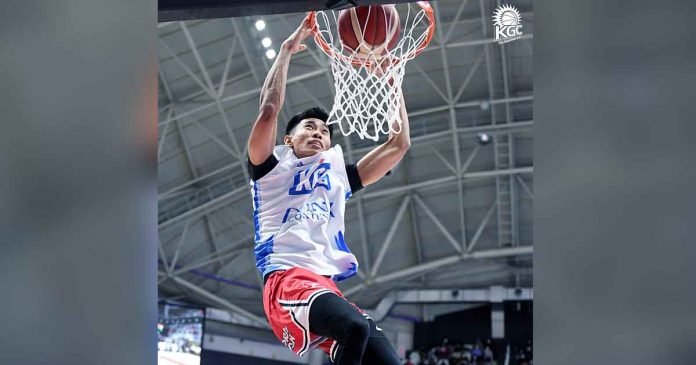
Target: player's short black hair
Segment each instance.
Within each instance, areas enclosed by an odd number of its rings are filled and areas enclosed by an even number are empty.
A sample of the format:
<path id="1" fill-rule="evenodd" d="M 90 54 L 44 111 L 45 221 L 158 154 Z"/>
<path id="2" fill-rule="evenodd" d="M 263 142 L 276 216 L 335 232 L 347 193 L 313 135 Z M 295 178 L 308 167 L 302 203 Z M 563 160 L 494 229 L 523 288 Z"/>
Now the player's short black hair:
<path id="1" fill-rule="evenodd" d="M 329 116 L 328 112 L 322 108 L 318 107 L 314 107 L 306 110 L 292 117 L 288 122 L 286 128 L 285 134 L 290 135 L 293 129 L 303 120 L 309 118 L 314 118 L 319 119 L 325 122 L 328 120 Z M 328 126 L 330 136 L 334 135 L 333 134 L 333 124 Z"/>

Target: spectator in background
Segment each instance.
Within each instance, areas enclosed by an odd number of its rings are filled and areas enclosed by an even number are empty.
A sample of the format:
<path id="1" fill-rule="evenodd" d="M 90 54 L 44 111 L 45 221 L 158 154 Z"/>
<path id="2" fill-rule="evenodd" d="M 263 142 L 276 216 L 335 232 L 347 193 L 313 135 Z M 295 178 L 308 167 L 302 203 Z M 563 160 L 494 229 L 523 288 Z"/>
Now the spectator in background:
<path id="1" fill-rule="evenodd" d="M 530 361 L 533 359 L 533 348 L 532 341 L 531 339 L 527 341 L 527 345 L 525 349 L 525 351 L 526 359 Z"/>
<path id="2" fill-rule="evenodd" d="M 491 348 L 490 345 L 487 344 L 484 349 L 483 352 L 483 358 L 485 362 L 485 363 L 489 364 L 493 362 L 493 353 Z"/>
<path id="3" fill-rule="evenodd" d="M 452 351 L 451 345 L 449 344 L 449 340 L 448 338 L 444 338 L 444 339 L 441 346 L 437 349 L 436 354 L 437 360 L 436 365 L 450 365 L 449 362 L 449 358 Z"/>
<path id="4" fill-rule="evenodd" d="M 478 339 L 474 347 L 471 352 L 471 357 L 472 355 L 473 362 L 477 364 L 481 362 L 483 358 L 483 352 L 481 348 L 481 343 Z"/>
<path id="5" fill-rule="evenodd" d="M 471 346 L 469 345 L 465 345 L 463 350 L 462 353 L 462 357 L 466 362 L 468 364 L 472 363 Z"/>
<path id="6" fill-rule="evenodd" d="M 421 363 L 421 357 L 419 351 L 415 350 L 412 350 L 408 356 L 409 361 L 414 365 L 420 365 Z"/>
<path id="7" fill-rule="evenodd" d="M 496 352 L 495 349 L 506 348 L 510 345 L 503 342 L 493 342 L 490 338 L 483 341 L 478 340 L 473 344 L 463 344 L 458 340 L 451 341 L 448 339 L 443 339 L 442 343 L 433 347 L 419 352 L 415 350 L 408 351 L 406 357 L 410 360 L 409 364 L 418 365 L 503 365 L 503 360 L 507 355 L 503 352 Z M 521 346 L 510 346 L 510 360 L 509 365 L 533 365 L 532 350 L 532 340 L 521 342 Z"/>
<path id="8" fill-rule="evenodd" d="M 405 360 L 402 360 L 402 364 L 405 365 L 416 365 L 413 362 L 412 363 L 409 357 L 409 356 L 408 352 Z"/>
<path id="9" fill-rule="evenodd" d="M 528 364 L 524 350 L 525 349 L 520 348 L 518 349 L 516 349 L 516 354 L 514 358 L 517 365 L 526 365 Z"/>
<path id="10" fill-rule="evenodd" d="M 438 347 L 434 347 L 430 349 L 427 354 L 427 358 L 426 365 L 434 365 L 436 364 L 438 359 L 436 355 L 436 353 L 438 349 Z"/>
<path id="11" fill-rule="evenodd" d="M 456 344 L 456 345 L 452 347 L 452 352 L 450 356 L 451 364 L 454 365 L 459 365 L 462 358 L 462 353 L 461 351 L 462 347 L 460 344 Z"/>

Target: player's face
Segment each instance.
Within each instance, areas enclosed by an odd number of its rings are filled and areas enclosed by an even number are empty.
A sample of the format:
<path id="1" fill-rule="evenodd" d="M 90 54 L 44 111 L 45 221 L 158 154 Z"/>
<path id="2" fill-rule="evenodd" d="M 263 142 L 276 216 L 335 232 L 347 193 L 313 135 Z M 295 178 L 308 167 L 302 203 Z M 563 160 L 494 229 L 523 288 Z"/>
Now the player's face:
<path id="1" fill-rule="evenodd" d="M 329 129 L 322 120 L 314 118 L 309 118 L 301 121 L 295 128 L 293 134 L 285 137 L 285 144 L 293 147 L 296 156 L 300 158 L 311 156 L 329 149 L 331 145 Z"/>

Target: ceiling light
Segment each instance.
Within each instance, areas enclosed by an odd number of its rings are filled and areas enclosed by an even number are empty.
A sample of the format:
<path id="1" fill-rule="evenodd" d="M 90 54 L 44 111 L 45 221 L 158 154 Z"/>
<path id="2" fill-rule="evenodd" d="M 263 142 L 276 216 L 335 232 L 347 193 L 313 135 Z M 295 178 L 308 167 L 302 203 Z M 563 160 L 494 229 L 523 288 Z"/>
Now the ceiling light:
<path id="1" fill-rule="evenodd" d="M 273 59 L 276 55 L 276 54 L 275 50 L 271 49 L 270 49 L 266 51 L 266 57 L 269 59 Z"/>
<path id="2" fill-rule="evenodd" d="M 271 46 L 272 42 L 270 38 L 268 37 L 264 37 L 261 42 L 264 47 L 267 48 Z"/>
<path id="3" fill-rule="evenodd" d="M 491 140 L 489 135 L 485 133 L 479 133 L 477 136 L 477 142 L 481 145 L 485 145 L 489 143 L 490 141 Z"/>
<path id="4" fill-rule="evenodd" d="M 260 31 L 261 30 L 265 29 L 265 27 L 266 25 L 264 20 L 257 20 L 255 23 L 255 25 L 256 29 Z"/>

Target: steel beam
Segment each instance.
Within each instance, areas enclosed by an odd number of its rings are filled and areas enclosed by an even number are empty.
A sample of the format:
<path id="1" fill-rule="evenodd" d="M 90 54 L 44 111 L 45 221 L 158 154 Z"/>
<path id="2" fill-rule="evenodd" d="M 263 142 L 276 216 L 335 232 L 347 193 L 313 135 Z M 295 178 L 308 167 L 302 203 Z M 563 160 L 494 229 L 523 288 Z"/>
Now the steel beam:
<path id="1" fill-rule="evenodd" d="M 160 259 L 166 270 L 169 274 L 170 270 L 167 258 L 165 253 L 163 247 L 161 240 L 160 241 L 158 237 L 158 251 Z"/>
<path id="2" fill-rule="evenodd" d="M 221 264 L 222 261 L 227 259 L 231 260 L 241 253 L 240 252 L 246 251 L 250 248 L 245 246 L 246 247 L 239 247 L 234 250 L 227 252 L 223 254 L 216 254 L 213 258 L 188 265 L 180 269 L 173 271 L 170 276 L 177 276 L 188 271 L 205 267 L 213 263 L 217 263 L 220 264 L 220 268 L 224 267 L 224 264 Z"/>
<path id="3" fill-rule="evenodd" d="M 519 175 L 515 175 L 515 177 L 520 184 L 523 188 L 531 200 L 532 198 L 533 200 L 533 194 L 529 187 Z"/>
<path id="4" fill-rule="evenodd" d="M 185 183 L 169 189 L 161 194 L 158 195 L 158 201 L 160 201 L 168 198 L 174 193 L 179 190 L 204 180 L 212 177 L 218 174 L 237 167 L 242 164 L 238 161 L 226 165 L 218 169 L 198 177 Z"/>
<path id="5" fill-rule="evenodd" d="M 472 151 L 467 159 L 463 164 L 463 165 L 459 167 L 461 174 L 465 174 L 467 171 L 480 148 L 480 145 L 477 144 Z"/>
<path id="6" fill-rule="evenodd" d="M 390 273 L 391 274 L 382 275 L 369 282 L 369 286 L 392 281 L 413 275 L 425 273 L 429 271 L 451 265 L 465 260 L 498 258 L 503 257 L 532 254 L 533 250 L 533 246 L 520 246 L 511 248 L 502 248 L 487 250 L 483 250 L 470 253 L 466 252 L 460 255 L 450 256 L 435 260 L 426 263 Z M 368 286 L 367 284 L 359 284 L 343 292 L 346 297 Z"/>
<path id="7" fill-rule="evenodd" d="M 171 276 L 172 270 L 176 267 L 176 263 L 180 254 L 181 246 L 186 237 L 190 224 L 191 226 L 191 221 L 187 221 L 184 226 L 184 227 L 183 231 L 177 243 L 175 250 L 174 256 L 169 266 L 167 271 Z"/>
<path id="8" fill-rule="evenodd" d="M 385 239 L 380 248 L 378 255 L 370 272 L 370 278 L 372 278 L 376 275 L 380 265 L 382 262 L 386 253 L 390 246 L 394 235 L 399 224 L 406 210 L 409 205 L 411 197 L 407 195 L 403 200 L 393 220 L 389 230 Z"/>
<path id="9" fill-rule="evenodd" d="M 209 201 L 183 213 L 158 224 L 158 230 L 164 229 L 189 218 L 196 217 L 202 214 L 206 214 L 217 209 L 231 201 L 234 201 L 248 191 L 248 187 L 239 187 L 223 195 Z"/>
<path id="10" fill-rule="evenodd" d="M 261 87 L 237 94 L 228 96 L 220 99 L 221 102 L 224 103 L 246 97 L 259 95 L 261 91 Z M 322 70 L 319 70 L 310 72 L 288 79 L 286 84 L 291 84 L 313 78 L 321 75 L 325 72 Z M 178 118 L 184 117 L 207 109 L 216 105 L 214 101 L 210 103 L 207 103 L 195 108 L 182 113 L 178 115 Z M 173 121 L 176 118 L 172 117 L 158 123 L 158 126 L 162 126 Z"/>
<path id="11" fill-rule="evenodd" d="M 484 102 L 493 105 L 504 103 L 510 103 L 532 101 L 534 99 L 533 95 L 524 95 L 526 96 L 521 96 L 506 98 L 494 99 L 491 97 L 487 100 L 472 100 L 458 103 L 453 106 L 456 108 L 461 108 L 480 107 Z M 409 112 L 409 117 L 415 117 L 434 113 L 446 111 L 452 106 L 448 105 L 434 107 L 418 110 L 419 111 Z"/>
<path id="12" fill-rule="evenodd" d="M 463 164 L 464 165 L 458 167 L 458 180 L 457 185 L 460 198 L 459 204 L 460 206 L 460 224 L 462 228 L 461 236 L 461 240 L 462 250 L 465 249 L 468 243 L 465 214 L 463 195 L 463 187 L 464 181 L 460 177 L 461 175 L 466 173 L 470 165 L 477 154 L 480 147 L 477 143 L 467 159 Z"/>
<path id="13" fill-rule="evenodd" d="M 454 175 L 458 175 L 458 173 L 459 169 L 457 169 L 449 163 L 445 157 L 435 148 L 431 146 L 431 149 L 435 154 L 445 165 Z M 457 138 L 459 137 L 454 137 Z"/>
<path id="14" fill-rule="evenodd" d="M 212 250 L 211 251 L 217 256 L 218 268 L 222 266 L 223 262 L 221 257 L 218 253 L 219 251 L 218 247 L 219 247 L 215 232 L 214 230 L 209 216 L 205 215 L 203 217 L 203 222 L 205 226 L 208 236 L 209 236 Z"/>
<path id="15" fill-rule="evenodd" d="M 191 123 L 197 127 L 206 134 L 216 143 L 224 150 L 236 159 L 240 159 L 238 152 L 234 151 L 228 146 L 219 139 L 216 135 L 201 124 L 197 120 L 190 119 Z"/>
<path id="16" fill-rule="evenodd" d="M 442 44 L 447 44 L 447 43 L 459 21 L 461 15 L 465 7 L 468 3 L 468 0 L 464 0 L 459 7 L 453 21 L 451 23 L 448 28 L 447 32 L 442 41 Z M 438 19 L 438 24 L 440 24 L 439 28 L 443 27 L 442 26 Z"/>
<path id="17" fill-rule="evenodd" d="M 438 178 L 396 187 L 383 189 L 363 194 L 364 198 L 371 199 L 401 193 L 407 191 L 436 186 L 441 186 L 455 182 L 459 179 L 455 176 L 445 176 L 447 177 Z M 461 179 L 467 179 L 488 178 L 498 176 L 503 176 L 511 174 L 515 174 L 532 173 L 534 168 L 530 166 L 511 169 L 483 171 L 477 172 L 472 172 L 462 175 Z"/>
<path id="18" fill-rule="evenodd" d="M 214 94 L 213 90 L 210 90 L 208 86 L 207 87 L 199 77 L 187 66 L 185 62 L 179 58 L 176 54 L 162 39 L 158 39 L 159 42 L 165 50 L 166 52 L 170 54 L 173 58 L 184 70 L 194 82 L 200 86 L 203 91 L 209 96 L 214 99 Z"/>
<path id="19" fill-rule="evenodd" d="M 473 237 L 469 246 L 467 247 L 466 252 L 471 252 L 478 241 L 482 233 L 489 221 L 497 205 L 495 201 L 489 209 L 483 220 L 477 229 Z"/>
<path id="20" fill-rule="evenodd" d="M 459 139 L 458 128 L 455 111 L 455 99 L 453 96 L 452 84 L 449 63 L 446 48 L 441 46 L 441 57 L 445 79 L 445 83 L 447 95 L 447 101 L 449 105 L 449 110 L 450 128 L 452 132 L 453 153 L 455 158 L 455 164 L 457 167 L 454 172 L 458 179 L 457 188 L 458 206 L 459 210 L 461 243 L 462 247 L 466 245 L 466 220 L 464 206 L 464 194 L 461 179 L 461 155 Z M 443 35 L 442 27 L 437 27 L 437 33 L 440 40 L 440 45 L 444 46 L 452 31 L 466 3 L 466 0 L 459 9 L 454 21 L 447 36 Z M 438 23 L 440 23 L 440 17 L 439 4 L 435 2 L 432 6 L 435 6 L 435 15 Z M 457 243 L 456 250 L 460 253 L 462 249 Z"/>
<path id="21" fill-rule="evenodd" d="M 425 203 L 417 194 L 413 194 L 413 197 L 416 202 L 423 210 L 426 214 L 445 237 L 455 250 L 456 252 L 461 253 L 462 251 L 460 244 L 449 232 L 439 219 L 435 215 Z"/>
<path id="22" fill-rule="evenodd" d="M 239 146 L 237 142 L 224 109 L 220 100 L 219 93 L 215 91 L 215 87 L 204 63 L 199 53 L 195 42 L 185 22 L 179 22 L 180 27 L 185 36 L 199 68 L 210 91 L 209 95 L 213 99 L 223 121 L 223 124 L 227 133 L 228 133 L 234 154 L 239 159 L 240 163 L 244 163 Z M 242 169 L 242 172 L 248 181 L 248 173 L 246 169 Z M 218 139 L 211 133 L 210 134 L 214 141 Z M 194 121 L 195 124 L 202 128 L 203 126 Z M 219 143 L 224 146 L 220 141 Z"/>
<path id="23" fill-rule="evenodd" d="M 208 87 L 211 92 L 211 96 L 215 101 L 215 89 L 206 67 L 198 51 L 198 49 L 189 30 L 184 21 L 180 21 L 179 26 L 185 37 L 191 50 L 195 60 Z"/>
<path id="24" fill-rule="evenodd" d="M 180 277 L 171 277 L 171 279 L 181 286 L 186 288 L 202 297 L 216 303 L 224 308 L 251 320 L 257 324 L 267 329 L 269 326 L 266 320 L 212 293 Z"/>
<path id="25" fill-rule="evenodd" d="M 473 77 L 480 66 L 485 55 L 482 51 L 474 65 L 469 71 L 464 81 L 461 85 L 453 99 L 453 102 L 456 103 L 459 99 L 465 90 L 468 86 Z"/>
<path id="26" fill-rule="evenodd" d="M 226 255 L 231 252 L 237 252 L 237 250 L 245 249 L 248 245 L 251 239 L 247 238 L 243 238 L 219 250 L 218 252 L 209 254 L 200 258 L 195 262 L 188 265 L 178 270 L 174 271 L 173 275 L 179 274 L 186 271 L 193 269 L 195 265 L 201 265 L 210 261 L 216 260 L 216 257 Z"/>
<path id="27" fill-rule="evenodd" d="M 160 159 L 161 153 L 163 149 L 165 140 L 168 132 L 169 123 L 163 129 L 161 137 L 160 136 L 158 143 L 157 156 L 158 162 Z M 168 108 L 167 113 L 167 117 L 171 117 L 173 109 L 172 108 Z"/>
<path id="28" fill-rule="evenodd" d="M 227 83 L 228 76 L 229 70 L 236 48 L 238 42 L 238 38 L 234 37 L 230 46 L 223 70 L 223 73 L 220 80 L 218 89 L 217 94 L 217 98 L 220 99 L 224 93 L 225 87 Z"/>
<path id="29" fill-rule="evenodd" d="M 419 64 L 414 62 L 412 65 L 425 80 L 433 89 L 443 100 L 445 102 L 450 102 L 447 96 L 443 92 L 440 88 L 432 79 L 420 66 Z M 440 49 L 444 51 L 444 48 Z M 443 69 L 447 71 L 447 68 Z"/>
<path id="30" fill-rule="evenodd" d="M 199 90 L 194 92 L 183 97 L 177 98 L 176 103 L 183 106 L 186 105 L 200 105 L 208 103 L 194 100 L 207 95 L 204 90 Z M 225 82 L 225 87 L 230 85 L 237 81 L 245 78 L 253 74 L 249 71 L 238 73 L 231 77 L 228 76 Z M 169 107 L 171 105 L 165 105 L 162 109 Z M 221 94 L 220 98 L 223 99 Z"/>
<path id="31" fill-rule="evenodd" d="M 190 172 L 194 179 L 198 177 L 198 174 L 193 162 L 187 139 L 185 137 L 179 124 L 179 120 L 177 120 L 175 124 L 182 144 L 183 145 Z M 176 264 L 180 253 L 181 247 L 191 222 L 187 221 L 180 239 L 176 247 L 174 256 L 171 263 L 167 268 L 167 272 L 171 275 L 172 271 L 176 268 Z M 173 100 L 173 95 L 161 70 L 158 70 L 159 75 L 167 96 L 171 103 Z M 209 225 L 206 226 L 208 232 L 211 236 L 213 247 L 213 251 L 217 253 L 217 246 L 215 242 L 214 235 Z M 176 112 L 176 109 L 173 104 L 170 109 L 170 115 Z M 204 214 L 203 218 L 207 224 L 208 220 Z"/>

